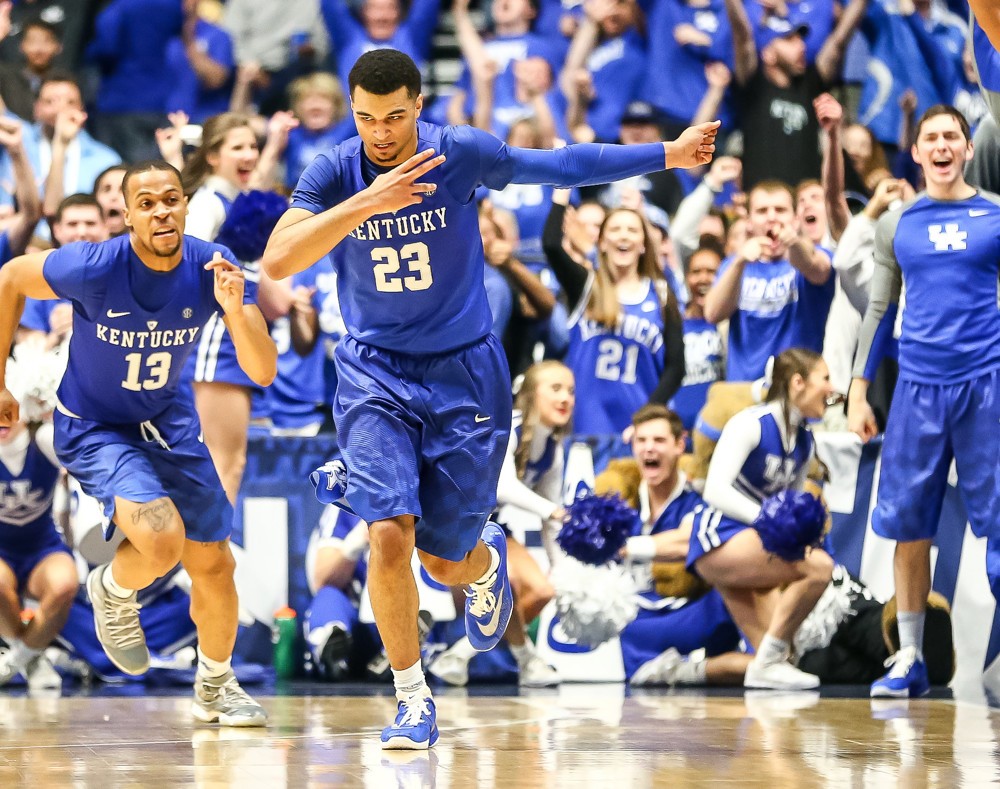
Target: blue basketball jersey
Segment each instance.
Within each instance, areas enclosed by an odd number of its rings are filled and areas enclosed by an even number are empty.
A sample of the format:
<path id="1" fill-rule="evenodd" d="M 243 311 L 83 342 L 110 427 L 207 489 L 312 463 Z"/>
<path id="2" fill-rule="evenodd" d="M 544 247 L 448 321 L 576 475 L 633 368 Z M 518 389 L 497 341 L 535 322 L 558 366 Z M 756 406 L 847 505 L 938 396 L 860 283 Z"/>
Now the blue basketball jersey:
<path id="1" fill-rule="evenodd" d="M 664 368 L 663 322 L 663 303 L 653 283 L 649 280 L 644 296 L 634 304 L 622 304 L 620 317 L 615 328 L 611 329 L 583 315 L 571 325 L 569 349 L 566 362 L 575 375 L 578 406 L 574 415 L 575 432 L 588 435 L 618 434 L 630 424 L 632 414 L 644 404 L 655 389 Z M 587 305 L 590 293 L 585 293 L 580 304 Z"/>
<path id="2" fill-rule="evenodd" d="M 704 498 L 685 484 L 651 524 L 644 523 L 637 519 L 631 536 L 650 535 L 658 534 L 678 528 L 684 518 L 689 514 L 705 506 Z M 655 606 L 661 599 L 655 591 L 652 574 L 652 562 L 648 561 L 639 562 L 631 561 L 628 566 L 640 593 L 647 601 Z M 642 507 L 648 507 L 648 499 L 644 499 Z"/>
<path id="3" fill-rule="evenodd" d="M 709 387 L 716 381 L 725 378 L 722 339 L 717 327 L 703 318 L 685 318 L 683 324 L 683 334 L 685 349 L 685 376 L 679 389 L 669 405 L 680 417 L 686 430 L 692 430 L 698 415 L 706 401 Z"/>
<path id="4" fill-rule="evenodd" d="M 337 275 L 345 324 L 351 336 L 367 345 L 408 354 L 432 354 L 450 351 L 483 340 L 492 330 L 492 317 L 486 294 L 483 274 L 485 263 L 473 193 L 479 185 L 501 190 L 510 183 L 547 183 L 554 186 L 579 186 L 664 168 L 661 144 L 626 146 L 575 145 L 555 152 L 511 148 L 489 134 L 469 127 L 438 126 L 417 122 L 418 151 L 432 149 L 448 158 L 425 177 L 437 187 L 418 204 L 390 214 L 376 214 L 355 228 L 330 252 Z M 358 136 L 317 157 L 301 176 L 291 204 L 317 215 L 365 189 L 385 168 L 379 168 L 366 157 Z"/>
<path id="5" fill-rule="evenodd" d="M 738 490 L 760 504 L 768 497 L 791 487 L 802 468 L 809 463 L 812 456 L 814 439 L 810 430 L 802 424 L 797 428 L 794 449 L 787 451 L 782 440 L 781 430 L 769 405 L 753 406 L 760 424 L 761 438 L 759 444 L 748 456 L 734 484 Z"/>
<path id="6" fill-rule="evenodd" d="M 923 194 L 895 214 L 887 214 L 879 223 L 876 236 L 876 254 L 898 265 L 907 294 L 899 342 L 899 378 L 920 383 L 952 383 L 974 379 L 1000 366 L 1000 312 L 998 308 L 998 276 L 1000 272 L 1000 197 L 986 192 L 961 201 L 936 201 Z"/>
<path id="7" fill-rule="evenodd" d="M 52 500 L 59 475 L 59 468 L 48 459 L 35 442 L 31 441 L 26 448 L 24 466 L 19 472 L 14 473 L 0 460 L 0 545 L 7 551 L 22 552 L 45 542 L 53 535 L 57 534 L 51 511 Z"/>
<path id="8" fill-rule="evenodd" d="M 72 243 L 47 256 L 43 271 L 46 281 L 59 296 L 72 301 L 74 314 L 67 369 L 57 392 L 62 408 L 74 416 L 106 424 L 142 423 L 161 413 L 175 400 L 186 359 L 196 345 L 204 325 L 219 308 L 214 295 L 214 273 L 203 268 L 218 250 L 230 262 L 235 258 L 226 247 L 185 236 L 181 262 L 170 272 L 156 272 L 145 266 L 132 249 L 128 234 L 102 243 Z M 244 303 L 254 302 L 249 287 L 244 294 Z"/>

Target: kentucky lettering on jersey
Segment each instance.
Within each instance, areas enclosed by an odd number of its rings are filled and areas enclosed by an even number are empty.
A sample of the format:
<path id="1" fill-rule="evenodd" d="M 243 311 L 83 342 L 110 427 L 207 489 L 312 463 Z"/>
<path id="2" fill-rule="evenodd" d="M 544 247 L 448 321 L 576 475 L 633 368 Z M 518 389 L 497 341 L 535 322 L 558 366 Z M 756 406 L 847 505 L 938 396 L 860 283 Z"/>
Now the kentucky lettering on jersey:
<path id="1" fill-rule="evenodd" d="M 183 375 L 184 364 L 200 338 L 201 328 L 220 309 L 214 295 L 214 273 L 203 268 L 218 250 L 228 261 L 236 260 L 227 248 L 185 235 L 181 262 L 170 272 L 156 272 L 144 265 L 132 249 L 128 235 L 97 244 L 80 242 L 67 245 L 47 257 L 42 274 L 57 295 L 72 301 L 74 313 L 67 368 L 57 393 L 63 409 L 73 415 L 109 424 L 141 423 L 162 413 L 174 400 Z M 256 288 L 247 282 L 243 303 L 253 303 Z"/>
<path id="2" fill-rule="evenodd" d="M 407 236 L 433 232 L 447 227 L 446 218 L 447 207 L 422 211 L 405 216 L 367 220 L 349 233 L 351 237 L 363 241 L 391 240 L 395 238 L 403 238 Z"/>
<path id="3" fill-rule="evenodd" d="M 188 345 L 194 342 L 199 332 L 201 327 L 183 328 L 175 330 L 168 329 L 160 331 L 129 331 L 111 327 L 98 323 L 96 327 L 97 340 L 113 345 L 126 348 L 156 348 Z"/>

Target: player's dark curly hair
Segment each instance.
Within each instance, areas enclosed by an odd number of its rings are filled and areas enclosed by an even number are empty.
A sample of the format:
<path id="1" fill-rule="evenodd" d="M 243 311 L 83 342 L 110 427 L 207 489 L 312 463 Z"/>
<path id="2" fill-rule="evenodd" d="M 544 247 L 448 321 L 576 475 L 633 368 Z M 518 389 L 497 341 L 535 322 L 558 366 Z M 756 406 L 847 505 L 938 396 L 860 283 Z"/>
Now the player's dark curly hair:
<path id="1" fill-rule="evenodd" d="M 140 173 L 150 171 L 157 171 L 172 172 L 176 177 L 179 185 L 181 182 L 181 173 L 172 165 L 163 160 L 154 159 L 138 162 L 129 166 L 125 171 L 122 182 L 122 187 L 126 205 L 129 201 L 128 183 L 133 176 Z"/>
<path id="2" fill-rule="evenodd" d="M 414 99 L 421 93 L 422 84 L 420 72 L 413 60 L 407 55 L 395 49 L 376 49 L 361 55 L 355 63 L 348 76 L 349 90 L 352 98 L 356 87 L 360 87 L 367 92 L 376 95 L 385 96 L 405 87 L 409 98 Z"/>

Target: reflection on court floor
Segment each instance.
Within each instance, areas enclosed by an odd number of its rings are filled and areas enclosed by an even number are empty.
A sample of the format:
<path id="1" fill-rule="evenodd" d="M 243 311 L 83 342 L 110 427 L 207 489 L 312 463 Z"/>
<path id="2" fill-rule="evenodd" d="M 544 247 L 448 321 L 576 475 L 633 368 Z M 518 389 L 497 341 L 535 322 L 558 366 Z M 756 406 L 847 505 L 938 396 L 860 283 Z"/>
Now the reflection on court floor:
<path id="1" fill-rule="evenodd" d="M 440 742 L 430 753 L 382 753 L 376 733 L 395 713 L 392 697 L 275 697 L 264 700 L 272 719 L 267 730 L 224 730 L 192 724 L 187 697 L 61 698 L 0 697 L 0 786 L 147 787 L 302 787 L 328 785 L 348 787 L 457 787 L 664 787 L 733 786 L 778 789 L 782 787 L 977 787 L 1000 783 L 1000 714 L 988 707 L 939 699 L 905 701 L 823 698 L 814 693 L 756 693 L 731 697 L 655 692 L 625 696 L 622 686 L 569 685 L 559 690 L 516 696 L 469 696 L 453 690 L 439 695 Z"/>

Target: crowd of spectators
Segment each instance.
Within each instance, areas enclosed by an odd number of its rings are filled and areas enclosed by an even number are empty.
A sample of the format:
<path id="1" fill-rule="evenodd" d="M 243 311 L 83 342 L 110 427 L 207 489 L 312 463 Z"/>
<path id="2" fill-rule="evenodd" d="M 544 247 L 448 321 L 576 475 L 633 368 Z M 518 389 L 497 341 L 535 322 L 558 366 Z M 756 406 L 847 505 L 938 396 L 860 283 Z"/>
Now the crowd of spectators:
<path id="1" fill-rule="evenodd" d="M 541 359 L 564 359 L 576 382 L 575 432 L 607 438 L 631 435 L 633 413 L 647 403 L 669 404 L 691 432 L 714 382 L 768 381 L 770 359 L 793 347 L 824 354 L 835 392 L 845 393 L 872 276 L 875 224 L 881 214 L 921 189 L 919 170 L 908 157 L 917 117 L 933 104 L 954 104 L 968 117 L 983 151 L 995 151 L 999 133 L 979 88 L 965 0 L 479 0 L 453 0 L 359 0 L 226 0 L 3 0 L 0 4 L 0 264 L 28 250 L 105 239 L 126 232 L 120 182 L 125 164 L 160 157 L 181 169 L 190 200 L 189 234 L 216 240 L 236 200 L 254 191 L 287 197 L 314 157 L 355 134 L 345 76 L 357 56 L 375 47 L 394 47 L 412 56 L 428 75 L 444 73 L 439 35 L 453 33 L 462 61 L 454 83 L 429 82 L 421 120 L 479 126 L 514 146 L 543 149 L 578 142 L 637 144 L 673 138 L 688 125 L 721 118 L 719 150 L 711 165 L 570 191 L 523 184 L 477 194 L 489 304 L 515 380 Z M 326 259 L 287 282 L 270 282 L 248 252 L 243 260 L 259 279 L 259 299 L 280 353 L 278 379 L 266 392 L 216 372 L 219 343 L 199 353 L 192 373 L 198 405 L 219 415 L 205 435 L 230 497 L 235 499 L 244 465 L 248 427 L 285 435 L 312 435 L 332 429 L 333 349 L 345 332 L 333 269 Z M 18 340 L 40 336 L 49 347 L 63 344 L 71 328 L 68 304 L 28 302 Z M 893 372 L 890 360 L 871 392 L 882 425 L 891 399 Z M 976 185 L 1000 189 L 1000 174 L 978 157 L 969 170 Z M 825 427 L 844 429 L 843 413 L 829 409 Z"/>

